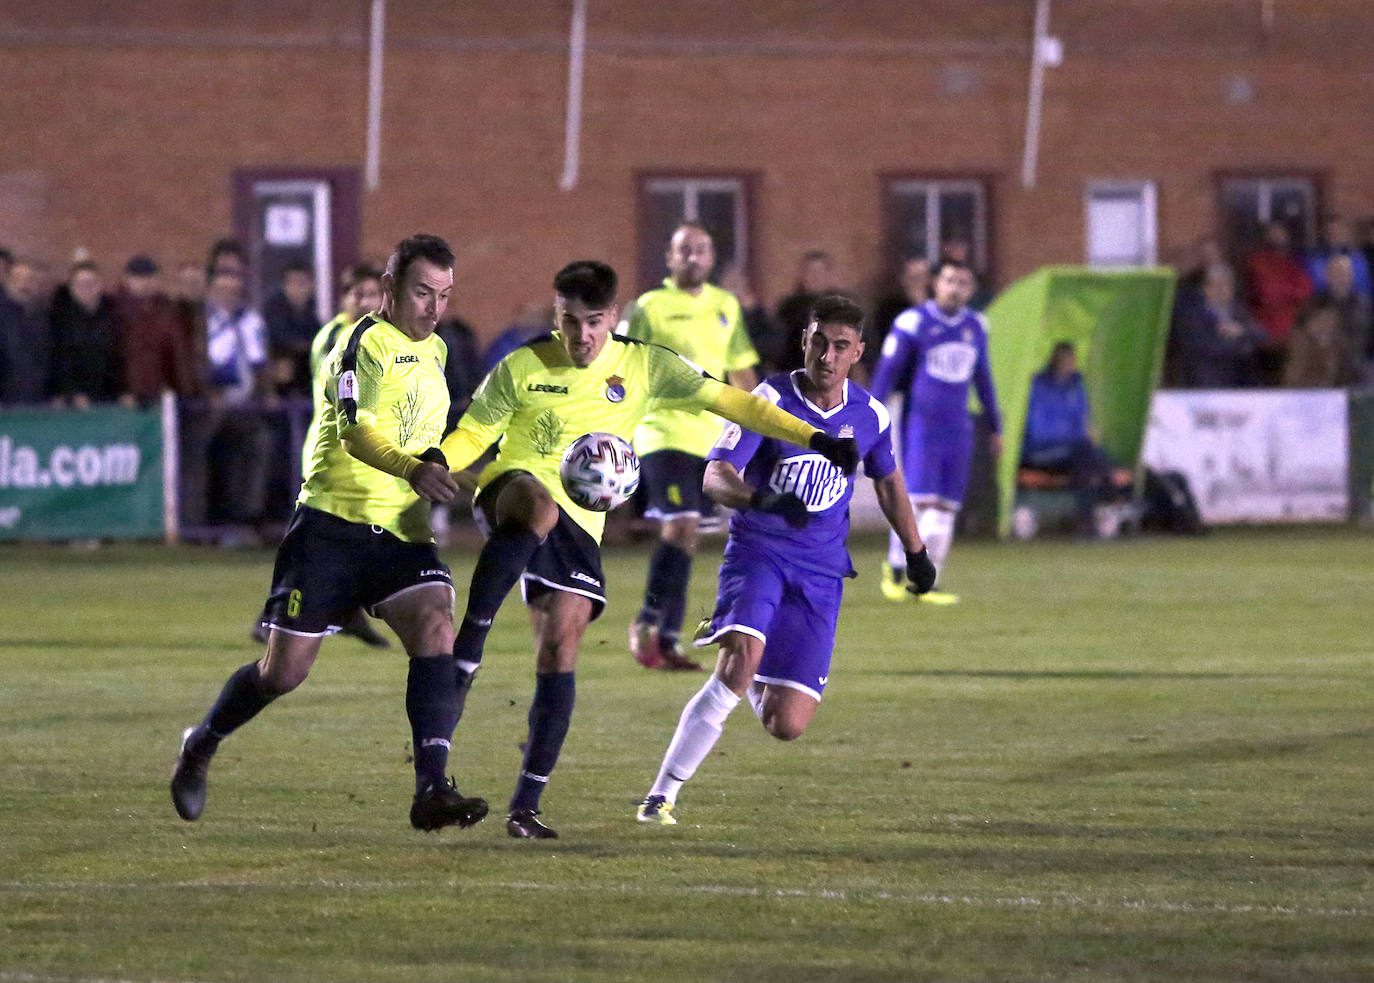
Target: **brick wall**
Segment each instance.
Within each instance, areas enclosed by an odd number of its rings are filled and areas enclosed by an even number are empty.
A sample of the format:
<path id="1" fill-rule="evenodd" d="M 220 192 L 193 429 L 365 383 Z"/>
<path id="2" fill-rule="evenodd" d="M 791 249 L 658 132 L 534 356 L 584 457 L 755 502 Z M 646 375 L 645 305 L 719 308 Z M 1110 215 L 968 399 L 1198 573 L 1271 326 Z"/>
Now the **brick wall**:
<path id="1" fill-rule="evenodd" d="M 545 297 L 552 271 L 573 256 L 601 256 L 631 275 L 635 258 L 635 174 L 674 169 L 747 171 L 759 175 L 756 257 L 761 293 L 772 300 L 789 290 L 798 253 L 816 245 L 834 252 L 847 282 L 867 290 L 881 278 L 881 175 L 916 172 L 991 174 L 995 273 L 1004 282 L 1044 264 L 1082 261 L 1084 181 L 1137 177 L 1159 182 L 1161 255 L 1209 230 L 1215 221 L 1215 174 L 1223 170 L 1299 170 L 1320 175 L 1325 207 L 1374 215 L 1374 105 L 1374 4 L 1338 0 L 1125 0 L 1115 4 L 1055 2 L 1050 31 L 1064 39 L 1065 63 L 1047 74 L 1038 184 L 1021 189 L 1020 174 L 1033 3 L 1028 0 L 848 0 L 844 3 L 591 0 L 580 179 L 574 191 L 557 189 L 562 165 L 568 2 L 414 2 L 389 5 L 382 185 L 363 199 L 362 252 L 380 258 L 399 237 L 421 228 L 444 234 L 459 248 L 457 307 L 485 335 L 495 334 L 523 302 Z M 9 17 L 0 32 L 10 90 L 0 104 L 0 243 L 62 263 L 80 246 L 115 268 L 133 251 L 151 251 L 167 264 L 201 258 L 210 240 L 231 230 L 230 176 L 236 167 L 362 167 L 365 129 L 367 3 L 314 0 L 96 3 L 51 0 Z M 1250 101 L 1232 102 L 1236 78 L 1249 81 Z"/>

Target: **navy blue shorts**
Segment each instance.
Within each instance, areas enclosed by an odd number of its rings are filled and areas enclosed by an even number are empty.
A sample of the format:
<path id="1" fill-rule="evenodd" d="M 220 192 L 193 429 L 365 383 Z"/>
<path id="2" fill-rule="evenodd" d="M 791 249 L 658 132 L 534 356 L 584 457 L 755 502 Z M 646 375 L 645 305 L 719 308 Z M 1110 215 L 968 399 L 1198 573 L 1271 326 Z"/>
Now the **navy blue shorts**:
<path id="1" fill-rule="evenodd" d="M 699 646 L 710 644 L 730 630 L 755 636 L 765 642 L 762 660 L 753 678 L 758 682 L 795 688 L 820 700 L 828 679 L 843 588 L 842 578 L 798 569 L 767 553 L 729 542 L 719 574 L 717 602 L 708 633 L 694 643 Z"/>
<path id="2" fill-rule="evenodd" d="M 294 635 L 321 636 L 334 633 L 361 606 L 373 614 L 375 607 L 412 589 L 429 584 L 441 584 L 453 591 L 450 569 L 441 561 L 433 543 L 410 543 L 379 527 L 350 522 L 321 510 L 298 505 L 277 552 L 271 589 L 261 618 L 264 623 Z"/>
<path id="3" fill-rule="evenodd" d="M 662 450 L 650 453 L 641 458 L 641 484 L 645 497 L 645 517 L 656 519 L 668 519 L 680 517 L 699 517 L 710 513 L 710 503 L 702 491 L 707 461 L 702 457 L 675 450 Z"/>
<path id="4" fill-rule="evenodd" d="M 591 620 L 595 620 L 605 608 L 606 601 L 599 543 L 560 507 L 557 524 L 532 557 L 521 578 L 522 597 L 527 603 L 554 590 L 587 596 L 592 602 Z M 485 536 L 490 534 L 496 499 L 505 483 L 517 475 L 528 473 L 514 470 L 498 476 L 481 491 L 474 503 L 474 517 Z"/>

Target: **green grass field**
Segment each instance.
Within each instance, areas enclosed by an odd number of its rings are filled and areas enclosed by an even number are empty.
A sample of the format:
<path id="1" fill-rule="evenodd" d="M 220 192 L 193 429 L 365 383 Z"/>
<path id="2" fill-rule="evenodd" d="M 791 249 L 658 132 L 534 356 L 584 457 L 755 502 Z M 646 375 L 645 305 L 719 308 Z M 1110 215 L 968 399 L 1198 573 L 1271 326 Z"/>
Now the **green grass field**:
<path id="1" fill-rule="evenodd" d="M 532 681 L 527 619 L 517 603 L 505 606 L 454 748 L 460 788 L 492 799 L 493 816 L 472 830 L 419 835 L 406 824 L 411 788 L 402 656 L 330 639 L 310 680 L 225 744 L 212 769 L 207 814 L 195 825 L 176 818 L 165 788 L 181 727 L 199 719 L 230 670 L 259 654 L 246 635 L 270 576 L 270 553 L 123 545 L 85 553 L 57 547 L 0 548 L 0 981 L 577 981 L 1374 980 L 1374 596 L 1369 533 L 1292 529 L 1106 543 L 957 543 L 947 585 L 965 596 L 957 608 L 886 604 L 877 595 L 878 540 L 860 541 L 825 705 L 801 742 L 774 742 L 743 705 L 678 805 L 679 827 L 643 828 L 632 820 L 684 703 L 702 677 L 641 671 L 623 649 L 645 568 L 645 549 L 608 550 L 612 605 L 585 642 L 574 725 L 543 806 L 563 839 L 545 844 L 509 840 L 500 818 L 513 783 Z M 704 613 L 714 595 L 713 541 L 697 571 L 691 614 Z M 447 558 L 464 584 L 473 556 L 451 550 Z"/>

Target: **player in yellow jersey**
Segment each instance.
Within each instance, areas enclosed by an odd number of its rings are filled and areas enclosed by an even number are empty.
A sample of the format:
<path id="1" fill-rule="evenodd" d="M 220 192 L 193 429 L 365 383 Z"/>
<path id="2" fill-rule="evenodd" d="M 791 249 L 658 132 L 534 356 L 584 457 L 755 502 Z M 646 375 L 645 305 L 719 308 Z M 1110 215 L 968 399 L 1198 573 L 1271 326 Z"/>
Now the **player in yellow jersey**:
<path id="1" fill-rule="evenodd" d="M 685 656 L 679 643 L 693 559 L 697 549 L 699 519 L 710 502 L 702 493 L 706 455 L 720 434 L 717 419 L 689 410 L 663 408 L 648 415 L 634 433 L 634 444 L 642 463 L 642 483 L 646 497 L 646 516 L 660 521 L 659 541 L 650 563 L 641 610 L 629 630 L 630 649 L 637 661 L 649 668 L 700 670 L 701 665 Z M 665 258 L 670 275 L 659 287 L 644 293 L 627 311 L 618 331 L 623 335 L 665 346 L 716 377 L 748 391 L 754 389 L 758 355 L 750 342 L 737 298 L 707 281 L 715 263 L 713 239 L 702 226 L 688 222 L 674 230 Z"/>
<path id="2" fill-rule="evenodd" d="M 616 316 L 616 273 L 604 263 L 579 260 L 555 276 L 555 330 L 520 347 L 497 364 L 477 390 L 470 407 L 440 447 L 450 468 L 465 468 L 499 439 L 498 457 L 479 476 L 475 510 L 490 534 L 473 572 L 466 610 L 454 648 L 461 703 L 480 664 L 485 640 L 500 604 L 518 580 L 531 613 L 536 647 L 536 688 L 529 714 L 529 740 L 507 819 L 508 834 L 521 838 L 552 838 L 558 834 L 538 819 L 540 797 L 558 757 L 571 718 L 574 696 L 574 674 L 582 633 L 606 605 L 599 546 L 605 515 L 575 506 L 562 488 L 557 467 L 565 447 L 585 432 L 606 431 L 628 438 L 647 414 L 656 409 L 708 410 L 760 433 L 812 448 L 852 474 L 858 460 L 855 441 L 831 436 L 774 407 L 769 401 L 714 380 L 668 349 L 611 334 Z"/>
<path id="3" fill-rule="evenodd" d="M 310 352 L 310 370 L 313 388 L 322 384 L 320 369 L 341 334 L 369 313 L 377 310 L 382 303 L 381 273 L 371 266 L 358 265 L 345 272 L 342 283 L 341 312 L 321 327 L 312 342 Z M 346 618 L 340 628 L 340 634 L 352 636 L 373 647 L 389 647 L 389 641 L 375 629 L 364 611 L 360 608 Z M 302 444 L 302 476 L 308 473 L 322 418 L 322 401 L 316 392 L 314 411 Z M 262 644 L 267 642 L 269 628 L 265 611 L 252 632 L 253 640 Z"/>
<path id="4" fill-rule="evenodd" d="M 406 704 L 412 731 L 417 786 L 409 820 L 418 830 L 470 825 L 486 816 L 486 801 L 461 796 L 445 774 L 449 744 L 459 711 L 454 667 L 451 574 L 438 555 L 429 529 L 429 502 L 451 500 L 458 487 L 447 468 L 436 460 L 450 400 L 443 372 L 446 350 L 435 331 L 452 287 L 453 253 L 441 238 L 419 234 L 400 242 L 382 278 L 384 297 L 379 311 L 352 325 L 326 358 L 315 390 L 321 418 L 296 510 L 277 553 L 266 616 L 271 628 L 265 656 L 233 673 L 202 723 L 185 731 L 170 791 L 181 818 L 195 821 L 204 809 L 208 766 L 221 741 L 307 677 L 324 637 L 360 606 L 369 607 L 395 630 L 410 657 Z"/>

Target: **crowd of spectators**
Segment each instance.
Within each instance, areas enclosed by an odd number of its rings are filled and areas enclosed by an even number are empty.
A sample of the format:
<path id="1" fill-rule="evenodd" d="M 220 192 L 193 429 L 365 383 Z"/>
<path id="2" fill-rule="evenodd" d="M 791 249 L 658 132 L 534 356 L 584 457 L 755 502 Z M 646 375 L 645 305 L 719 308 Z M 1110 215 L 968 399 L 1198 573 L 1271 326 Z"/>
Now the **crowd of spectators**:
<path id="1" fill-rule="evenodd" d="M 0 249 L 0 409 L 38 404 L 81 411 L 99 403 L 146 407 L 170 391 L 182 406 L 183 514 L 187 524 L 253 526 L 281 500 L 290 503 L 301 475 L 280 462 L 294 462 L 311 394 L 310 347 L 321 327 L 315 270 L 306 262 L 289 263 L 258 311 L 249 301 L 247 255 L 234 239 L 214 243 L 204 263 L 186 262 L 165 271 L 148 255 L 134 255 L 114 277 L 87 255 L 77 255 L 59 281 L 45 264 Z M 1201 240 L 1181 266 L 1163 380 L 1165 386 L 1203 388 L 1278 386 L 1317 388 L 1374 384 L 1374 330 L 1370 329 L 1374 222 L 1359 245 L 1347 220 L 1332 216 L 1323 224 L 1321 244 L 1310 250 L 1296 249 L 1288 224 L 1267 223 L 1256 243 L 1231 262 L 1215 238 Z M 800 254 L 794 288 L 770 308 L 758 295 L 741 265 L 719 270 L 720 284 L 737 296 L 764 373 L 799 367 L 806 315 L 815 296 L 845 289 L 832 254 L 818 247 Z M 451 353 L 448 370 L 455 423 L 486 371 L 508 351 L 549 328 L 552 314 L 544 302 L 519 305 L 508 326 L 483 347 L 470 324 L 452 317 L 439 330 Z M 865 383 L 896 315 L 929 299 L 934 263 L 920 256 L 904 259 L 875 299 L 866 332 L 867 351 L 854 379 Z M 941 255 L 968 261 L 968 242 L 954 238 L 941 245 Z M 980 278 L 976 309 L 991 300 L 989 285 Z"/>
<path id="2" fill-rule="evenodd" d="M 1371 329 L 1371 265 L 1374 261 L 1374 224 L 1367 227 L 1365 244 L 1357 244 L 1350 222 L 1335 215 L 1324 221 L 1320 245 L 1308 250 L 1296 249 L 1289 226 L 1279 220 L 1266 223 L 1257 242 L 1231 264 L 1213 237 L 1197 243 L 1194 258 L 1180 271 L 1163 384 L 1183 388 L 1281 387 L 1324 388 L 1374 384 L 1374 333 Z"/>

